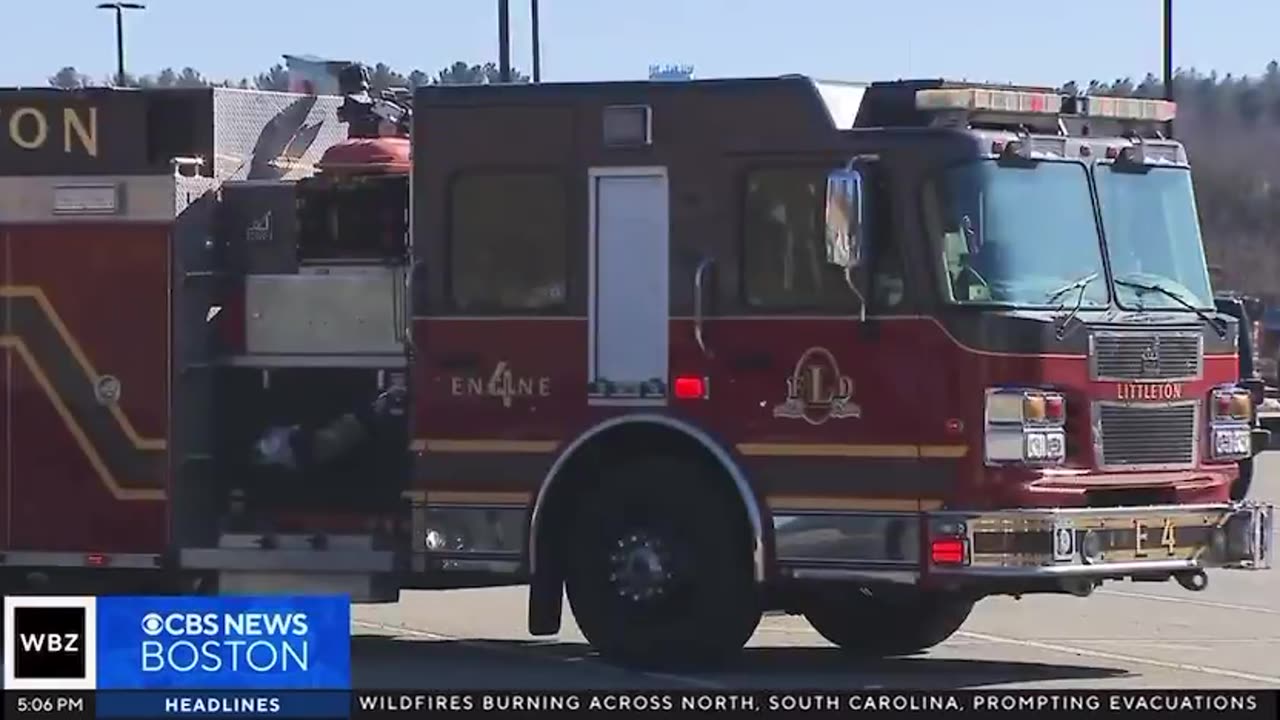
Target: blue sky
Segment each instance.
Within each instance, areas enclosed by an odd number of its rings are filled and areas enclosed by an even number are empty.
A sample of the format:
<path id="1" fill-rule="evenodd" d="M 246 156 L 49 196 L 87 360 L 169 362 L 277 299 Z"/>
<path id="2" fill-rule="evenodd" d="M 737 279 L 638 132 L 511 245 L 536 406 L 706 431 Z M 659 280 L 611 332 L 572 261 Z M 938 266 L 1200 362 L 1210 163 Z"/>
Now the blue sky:
<path id="1" fill-rule="evenodd" d="M 1036 84 L 1160 73 L 1161 0 L 1074 0 L 1061 4 L 979 0 L 654 0 L 638 3 L 611 0 L 541 0 L 544 80 L 634 79 L 646 76 L 650 63 L 692 64 L 698 77 L 803 73 L 826 78 L 863 81 L 904 77 L 948 77 Z M 432 73 L 456 59 L 478 62 L 497 59 L 495 0 L 149 0 L 147 11 L 130 13 L 125 27 L 128 71 L 151 74 L 166 66 L 192 66 L 214 79 L 250 77 L 290 53 L 385 62 L 404 72 L 416 68 Z M 98 78 L 114 72 L 115 42 L 113 14 L 93 9 L 96 0 L 0 0 L 0 85 L 43 85 L 60 66 L 71 65 Z M 1273 0 L 1175 0 L 1175 64 L 1255 76 L 1280 52 L 1280 3 Z M 515 64 L 529 70 L 528 0 L 511 0 Z M 381 18 L 351 18 L 352 9 L 384 9 Z"/>

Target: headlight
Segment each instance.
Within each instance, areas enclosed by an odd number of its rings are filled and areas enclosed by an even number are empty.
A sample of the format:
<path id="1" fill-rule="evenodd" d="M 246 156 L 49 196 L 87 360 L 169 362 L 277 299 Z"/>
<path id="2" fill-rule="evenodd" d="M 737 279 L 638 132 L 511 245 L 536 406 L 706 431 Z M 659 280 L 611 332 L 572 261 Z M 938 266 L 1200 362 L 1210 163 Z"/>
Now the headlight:
<path id="1" fill-rule="evenodd" d="M 1215 389 L 1211 395 L 1209 419 L 1210 427 L 1210 452 L 1212 459 L 1225 461 L 1245 459 L 1252 454 L 1252 441 L 1250 424 L 1253 409 L 1252 398 L 1247 390 L 1233 386 Z"/>
<path id="2" fill-rule="evenodd" d="M 1251 450 L 1251 434 L 1248 429 L 1228 428 L 1214 428 L 1213 433 L 1213 445 L 1214 455 L 1219 458 L 1228 458 L 1240 456 L 1247 456 Z"/>
<path id="3" fill-rule="evenodd" d="M 1039 465 L 1062 463 L 1066 456 L 1065 415 L 1065 399 L 1060 393 L 1031 389 L 988 389 L 986 397 L 985 420 L 985 447 L 986 459 L 989 464 L 1017 463 Z"/>

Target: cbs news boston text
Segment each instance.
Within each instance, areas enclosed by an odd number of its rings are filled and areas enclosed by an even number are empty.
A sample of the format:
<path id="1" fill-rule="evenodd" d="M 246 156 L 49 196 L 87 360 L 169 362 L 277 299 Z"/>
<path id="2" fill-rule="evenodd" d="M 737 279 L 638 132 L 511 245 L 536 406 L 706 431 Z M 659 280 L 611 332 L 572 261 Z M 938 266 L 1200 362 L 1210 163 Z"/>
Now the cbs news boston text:
<path id="1" fill-rule="evenodd" d="M 1133 713 L 1163 717 L 1276 718 L 1276 691 L 1204 692 L 1186 690 L 1114 692 L 1062 691 L 831 692 L 820 689 L 788 692 L 734 691 L 479 692 L 439 690 L 363 691 L 352 689 L 349 599 L 343 596 L 269 597 L 6 597 L 4 604 L 4 664 L 5 718 L 79 719 L 90 718 L 368 718 L 443 715 L 629 713 L 708 712 L 725 715 L 832 715 L 865 717 L 933 717 L 954 713 L 969 717 L 1121 716 Z"/>

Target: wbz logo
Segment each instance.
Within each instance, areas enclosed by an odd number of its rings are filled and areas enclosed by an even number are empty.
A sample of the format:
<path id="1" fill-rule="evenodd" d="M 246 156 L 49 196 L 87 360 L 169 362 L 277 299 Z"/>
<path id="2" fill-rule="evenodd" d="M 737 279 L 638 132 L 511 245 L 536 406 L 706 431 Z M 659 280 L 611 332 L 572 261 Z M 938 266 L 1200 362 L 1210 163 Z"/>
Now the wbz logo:
<path id="1" fill-rule="evenodd" d="M 96 634 L 96 612 L 95 597 L 27 597 L 17 596 L 4 598 L 4 689 L 9 690 L 93 690 L 96 684 L 95 646 Z"/>

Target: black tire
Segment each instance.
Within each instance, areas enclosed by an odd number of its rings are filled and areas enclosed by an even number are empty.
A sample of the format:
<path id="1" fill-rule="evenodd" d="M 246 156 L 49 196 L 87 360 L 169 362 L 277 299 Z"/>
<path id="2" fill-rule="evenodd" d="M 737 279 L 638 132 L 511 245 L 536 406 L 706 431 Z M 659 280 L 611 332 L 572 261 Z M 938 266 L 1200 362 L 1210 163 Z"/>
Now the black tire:
<path id="1" fill-rule="evenodd" d="M 699 477 L 699 465 L 678 459 L 658 457 L 633 461 L 607 470 L 598 487 L 575 507 L 566 586 L 570 606 L 581 631 L 603 659 L 624 666 L 649 669 L 720 665 L 738 655 L 760 622 L 762 612 L 752 571 L 750 537 L 741 504 L 729 493 L 713 486 L 714 478 Z"/>
<path id="2" fill-rule="evenodd" d="M 840 589 L 817 593 L 807 604 L 804 614 L 812 627 L 827 640 L 850 654 L 872 657 L 882 657 L 914 654 L 931 648 L 943 642 L 960 629 L 974 608 L 975 600 L 950 594 L 919 591 L 899 591 L 883 595 L 866 595 L 855 589 Z"/>

